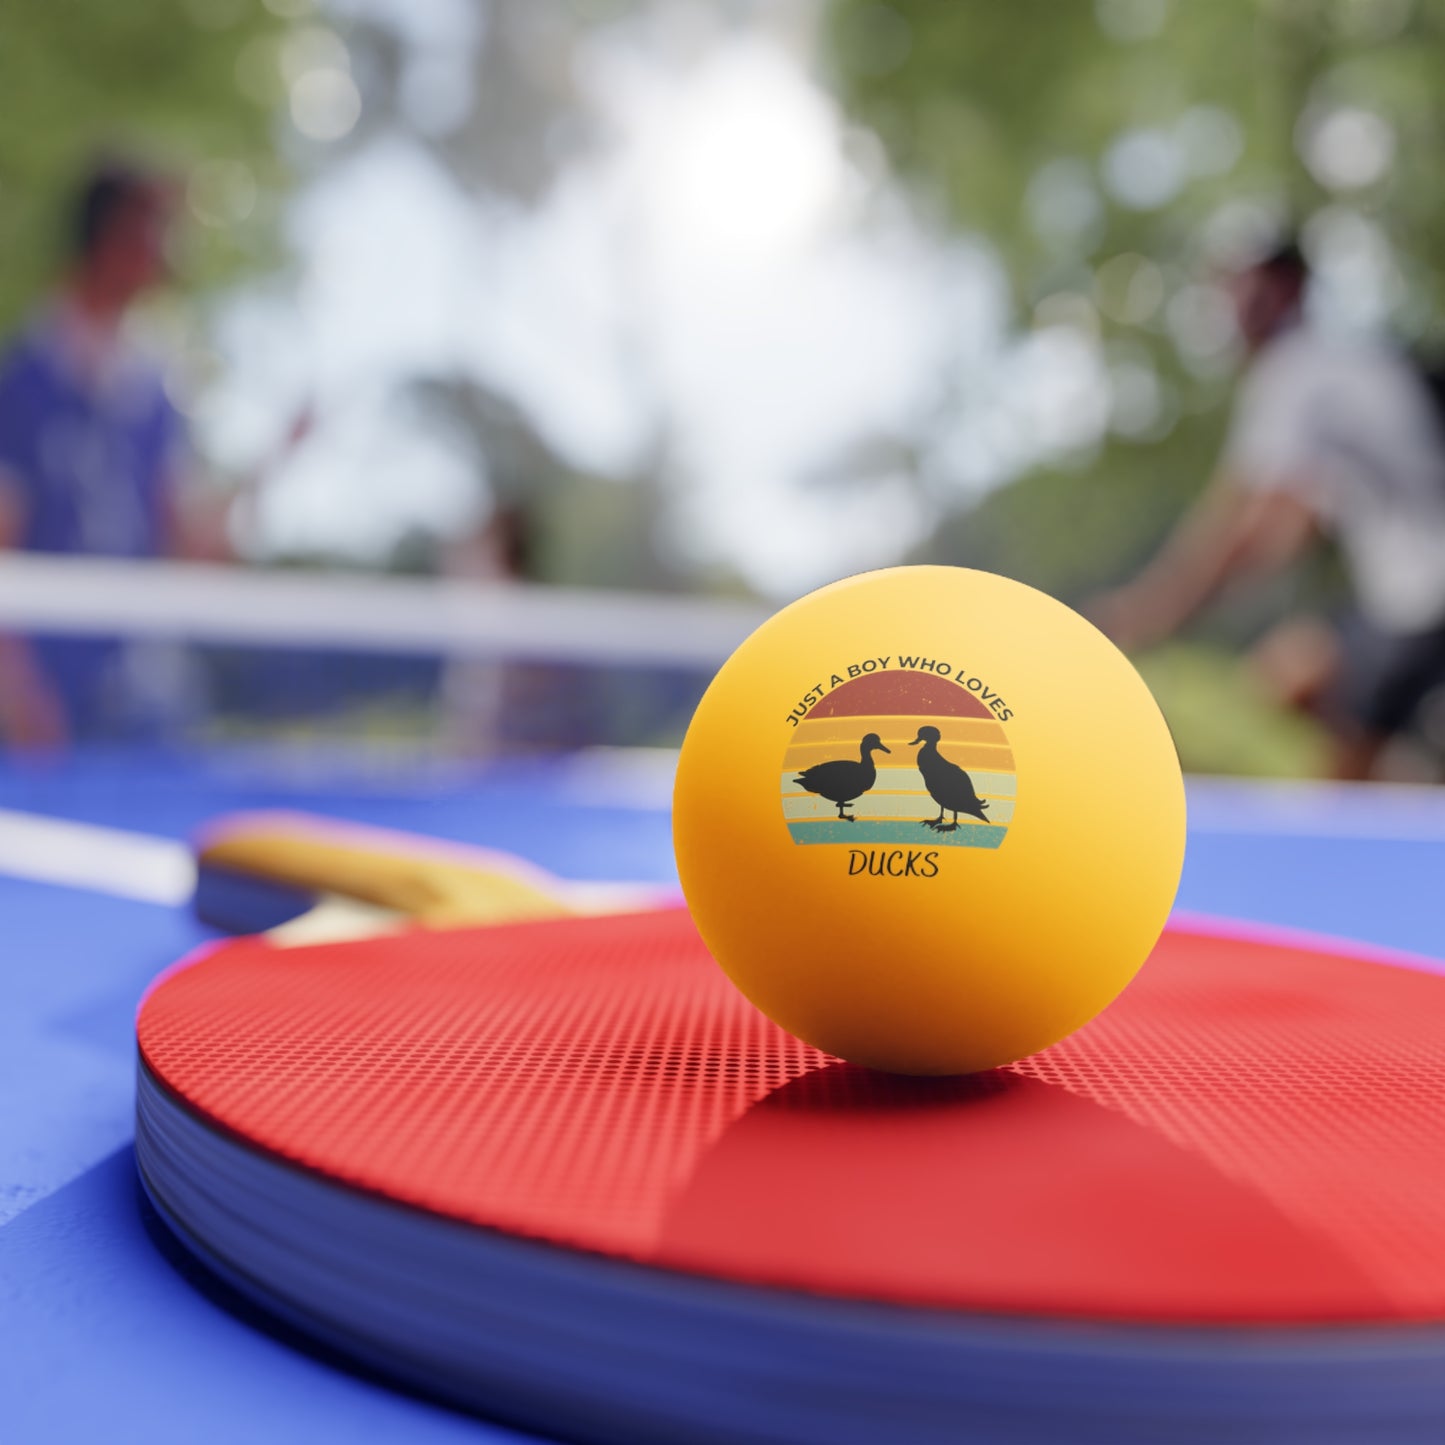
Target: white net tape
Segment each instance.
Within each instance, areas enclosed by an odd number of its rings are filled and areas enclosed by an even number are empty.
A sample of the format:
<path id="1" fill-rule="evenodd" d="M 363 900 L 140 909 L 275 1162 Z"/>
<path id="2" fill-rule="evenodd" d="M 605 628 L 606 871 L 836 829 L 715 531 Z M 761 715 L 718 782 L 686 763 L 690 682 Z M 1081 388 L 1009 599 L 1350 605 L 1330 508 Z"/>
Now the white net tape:
<path id="1" fill-rule="evenodd" d="M 474 657 L 519 656 L 537 660 L 714 668 L 767 614 L 754 603 L 533 585 L 251 569 L 204 564 L 10 554 L 0 558 L 0 631 L 70 635 L 108 634 L 270 647 L 319 647 L 389 653 L 432 653 Z"/>

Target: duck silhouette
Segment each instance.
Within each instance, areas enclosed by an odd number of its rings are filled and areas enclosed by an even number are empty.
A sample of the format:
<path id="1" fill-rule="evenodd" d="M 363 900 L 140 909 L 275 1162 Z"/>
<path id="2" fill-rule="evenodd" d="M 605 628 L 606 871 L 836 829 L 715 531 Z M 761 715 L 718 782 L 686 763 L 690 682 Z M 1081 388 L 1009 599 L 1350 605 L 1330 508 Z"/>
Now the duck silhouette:
<path id="1" fill-rule="evenodd" d="M 860 741 L 860 760 L 841 759 L 821 763 L 800 772 L 793 781 L 806 791 L 825 798 L 837 805 L 839 819 L 851 822 L 857 821 L 845 811 L 845 806 L 872 788 L 876 780 L 876 770 L 871 754 L 879 750 L 890 753 L 877 734 L 869 732 Z"/>
<path id="2" fill-rule="evenodd" d="M 965 813 L 985 823 L 990 821 L 986 816 L 987 802 L 978 797 L 969 774 L 960 766 L 946 759 L 937 748 L 942 734 L 935 726 L 920 726 L 917 736 L 909 746 L 923 744 L 918 754 L 918 768 L 928 791 L 940 808 L 938 819 L 922 819 L 923 824 L 939 832 L 950 832 L 957 830 L 959 813 Z M 944 824 L 945 811 L 953 814 L 953 822 Z"/>

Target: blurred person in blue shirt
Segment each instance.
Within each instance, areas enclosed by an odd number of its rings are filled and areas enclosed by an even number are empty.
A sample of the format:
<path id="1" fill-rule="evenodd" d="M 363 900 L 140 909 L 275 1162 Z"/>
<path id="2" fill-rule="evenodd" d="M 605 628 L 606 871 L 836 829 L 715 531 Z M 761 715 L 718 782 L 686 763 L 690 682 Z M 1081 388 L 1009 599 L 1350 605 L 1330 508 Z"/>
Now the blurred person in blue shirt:
<path id="1" fill-rule="evenodd" d="M 164 277 L 164 241 L 171 210 L 170 188 L 156 177 L 114 166 L 97 169 L 78 190 L 71 219 L 71 263 L 57 291 L 0 359 L 0 546 L 50 553 L 151 559 L 194 550 L 184 544 L 177 488 L 184 437 L 179 418 L 165 395 L 158 366 L 125 337 L 122 325 L 132 305 Z M 0 640 L 0 734 L 18 746 L 58 745 L 77 733 L 124 735 L 144 729 L 133 679 L 125 675 L 134 658 L 119 641 L 94 638 L 7 638 Z"/>
<path id="2" fill-rule="evenodd" d="M 1296 246 L 1288 243 L 1236 274 L 1229 291 L 1249 362 L 1237 392 L 1230 430 L 1214 479 L 1150 564 L 1133 581 L 1096 601 L 1090 612 L 1101 627 L 1126 649 L 1146 647 L 1169 637 L 1237 578 L 1279 570 L 1323 535 L 1337 542 L 1353 596 L 1340 617 L 1290 617 L 1265 636 L 1253 654 L 1256 675 L 1278 699 L 1323 721 L 1333 741 L 1332 773 L 1342 779 L 1370 777 L 1385 744 L 1411 726 L 1422 703 L 1445 685 L 1445 428 L 1423 373 L 1407 356 L 1377 343 L 1323 335 L 1304 321 L 1308 264 Z"/>

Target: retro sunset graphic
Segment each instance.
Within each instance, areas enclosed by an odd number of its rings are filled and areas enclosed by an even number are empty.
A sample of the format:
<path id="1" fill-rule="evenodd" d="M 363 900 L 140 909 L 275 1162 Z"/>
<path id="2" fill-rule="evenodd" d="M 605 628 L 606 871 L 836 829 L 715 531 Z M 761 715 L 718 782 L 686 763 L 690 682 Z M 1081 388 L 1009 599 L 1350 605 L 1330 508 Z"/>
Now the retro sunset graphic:
<path id="1" fill-rule="evenodd" d="M 782 808 L 791 836 L 797 844 L 897 844 L 998 848 L 1013 817 L 1016 794 L 1015 763 L 1002 722 L 966 686 L 934 672 L 894 668 L 844 682 L 813 705 L 790 735 L 781 773 Z"/>

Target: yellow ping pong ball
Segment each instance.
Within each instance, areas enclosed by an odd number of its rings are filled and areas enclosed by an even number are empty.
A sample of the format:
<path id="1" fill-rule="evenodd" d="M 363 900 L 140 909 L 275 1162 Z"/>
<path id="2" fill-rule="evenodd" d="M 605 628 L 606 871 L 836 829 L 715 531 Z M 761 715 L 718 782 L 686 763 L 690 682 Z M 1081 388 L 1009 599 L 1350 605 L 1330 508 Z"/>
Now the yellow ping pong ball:
<path id="1" fill-rule="evenodd" d="M 816 1047 L 854 1063 L 900 1073 L 938 1075 L 973 1072 L 1016 1060 L 1062 1039 L 1106 1007 L 1138 971 L 1164 928 L 1185 855 L 1185 802 L 1179 762 L 1168 728 L 1147 686 L 1123 654 L 1087 620 L 1039 590 L 978 570 L 920 566 L 866 573 L 810 593 L 764 622 L 723 665 L 696 710 L 681 751 L 674 794 L 674 843 L 682 887 L 700 933 L 728 977 L 770 1019 Z"/>

